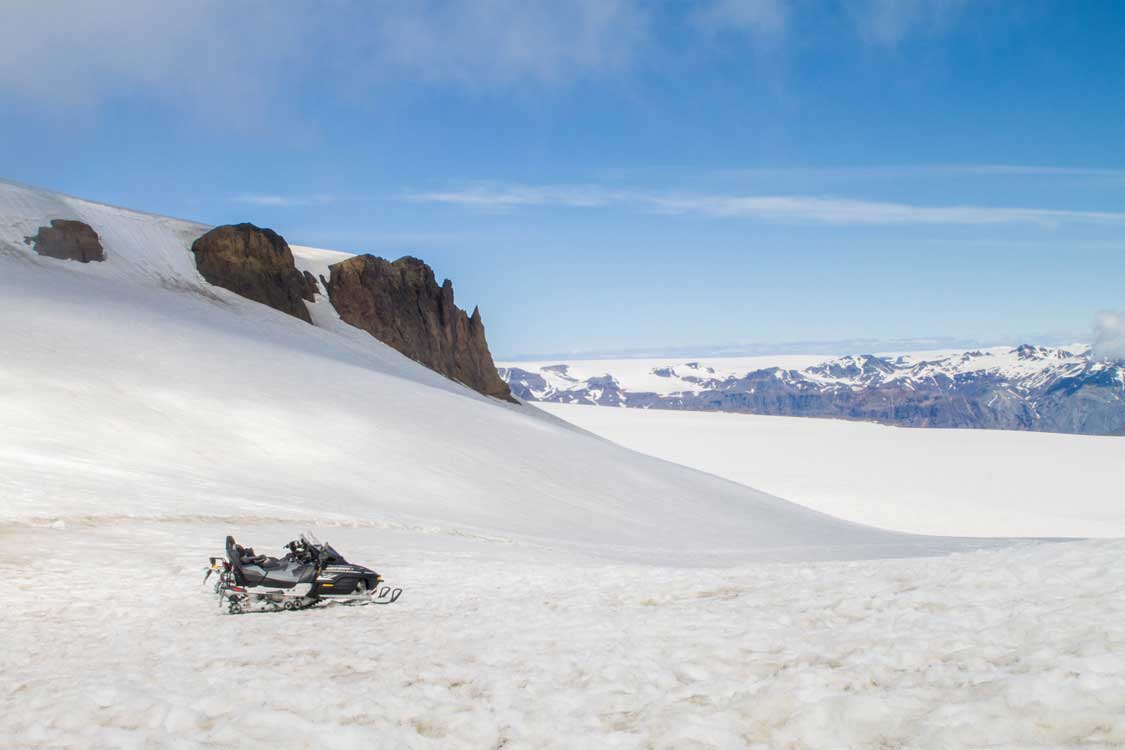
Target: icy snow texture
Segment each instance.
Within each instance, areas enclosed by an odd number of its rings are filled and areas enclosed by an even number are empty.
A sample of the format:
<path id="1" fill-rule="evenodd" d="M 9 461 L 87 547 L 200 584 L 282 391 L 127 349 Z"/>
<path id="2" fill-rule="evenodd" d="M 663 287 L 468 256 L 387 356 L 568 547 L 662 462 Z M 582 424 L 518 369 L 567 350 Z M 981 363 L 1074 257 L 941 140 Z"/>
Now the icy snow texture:
<path id="1" fill-rule="evenodd" d="M 408 588 L 394 607 L 316 609 L 297 613 L 225 616 L 200 589 L 200 560 L 218 550 L 226 525 L 135 523 L 126 528 L 26 529 L 0 547 L 0 574 L 7 583 L 4 647 L 0 654 L 0 743 L 15 747 L 338 748 L 869 748 L 1111 748 L 1125 746 L 1125 542 L 1095 542 L 1035 545 L 937 558 L 694 569 L 590 562 L 491 542 L 362 529 L 316 529 L 318 535 Z M 268 551 L 287 540 L 290 528 L 257 525 L 242 540 Z M 43 585 L 66 575 L 65 607 L 60 587 Z"/>
<path id="2" fill-rule="evenodd" d="M 630 448 L 756 487 L 832 515 L 885 528 L 929 534 L 1114 537 L 1125 536 L 1125 505 L 1122 501 L 1121 476 L 1125 461 L 1125 438 L 992 430 L 912 429 L 841 420 L 659 410 L 615 409 L 581 405 L 535 404 L 539 408 Z"/>

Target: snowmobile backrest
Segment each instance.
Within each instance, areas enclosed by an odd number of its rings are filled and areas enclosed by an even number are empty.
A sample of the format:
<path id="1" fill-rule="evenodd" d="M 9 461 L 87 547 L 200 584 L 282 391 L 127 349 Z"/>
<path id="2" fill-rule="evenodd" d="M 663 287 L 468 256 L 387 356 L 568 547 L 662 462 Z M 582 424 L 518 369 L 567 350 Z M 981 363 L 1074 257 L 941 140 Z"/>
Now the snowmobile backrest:
<path id="1" fill-rule="evenodd" d="M 228 535 L 226 539 L 226 551 L 228 559 L 233 565 L 239 564 L 242 551 L 241 547 L 236 543 L 233 537 Z"/>
<path id="2" fill-rule="evenodd" d="M 241 570 L 242 565 L 249 564 L 251 561 L 247 559 L 248 556 L 253 557 L 253 552 L 252 548 L 244 548 L 236 543 L 232 536 L 228 536 L 226 542 L 227 554 L 232 566 L 235 570 Z"/>

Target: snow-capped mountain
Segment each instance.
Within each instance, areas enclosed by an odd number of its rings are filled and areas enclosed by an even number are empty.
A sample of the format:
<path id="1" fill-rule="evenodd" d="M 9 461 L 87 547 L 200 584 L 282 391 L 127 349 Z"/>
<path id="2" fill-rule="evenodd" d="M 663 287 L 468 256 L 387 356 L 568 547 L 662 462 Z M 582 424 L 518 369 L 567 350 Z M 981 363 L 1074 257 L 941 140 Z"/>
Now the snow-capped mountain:
<path id="1" fill-rule="evenodd" d="M 677 362 L 647 360 L 563 363 L 510 364 L 499 369 L 515 395 L 526 400 L 631 407 L 741 412 L 758 414 L 859 419 L 906 426 L 1010 429 L 1088 434 L 1125 434 L 1125 364 L 1094 360 L 1088 347 L 1050 348 L 1026 345 L 959 352 L 929 352 L 878 356 L 869 354 L 846 356 L 820 361 L 815 357 L 754 358 Z"/>

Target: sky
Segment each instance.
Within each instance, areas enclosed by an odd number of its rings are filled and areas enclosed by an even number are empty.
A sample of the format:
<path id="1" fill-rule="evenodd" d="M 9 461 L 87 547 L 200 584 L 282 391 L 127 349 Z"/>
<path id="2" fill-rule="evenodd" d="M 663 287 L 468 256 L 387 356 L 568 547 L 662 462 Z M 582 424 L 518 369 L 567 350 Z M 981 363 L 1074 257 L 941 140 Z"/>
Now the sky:
<path id="1" fill-rule="evenodd" d="M 279 231 L 291 243 L 381 255 L 421 257 L 454 283 L 460 306 L 479 306 L 497 359 L 589 353 L 827 348 L 861 340 L 869 349 L 904 341 L 1007 343 L 1120 342 L 1125 292 L 1125 9 L 1118 2 L 950 0 L 472 0 L 272 2 L 253 0 L 107 0 L 103 3 L 7 0 L 0 16 L 0 177 L 128 207 L 215 224 L 247 220 Z"/>

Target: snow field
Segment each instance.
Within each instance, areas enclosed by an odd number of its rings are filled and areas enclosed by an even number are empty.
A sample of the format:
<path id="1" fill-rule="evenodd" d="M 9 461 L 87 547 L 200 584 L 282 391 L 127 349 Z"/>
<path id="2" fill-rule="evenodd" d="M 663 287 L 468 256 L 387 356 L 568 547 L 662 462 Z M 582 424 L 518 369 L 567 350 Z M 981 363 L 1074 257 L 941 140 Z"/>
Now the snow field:
<path id="1" fill-rule="evenodd" d="M 11 747 L 311 747 L 934 748 L 1105 748 L 1125 745 L 1125 542 L 1037 544 L 944 557 L 838 563 L 768 563 L 721 569 L 694 569 L 612 564 L 543 548 L 371 529 L 315 529 L 318 535 L 408 590 L 398 604 L 388 607 L 330 607 L 295 613 L 224 615 L 201 581 L 206 555 L 218 553 L 226 526 L 136 522 L 124 525 L 0 532 L 0 576 L 9 581 L 5 648 L 0 651 L 0 734 Z M 266 552 L 297 533 L 277 524 L 234 529 L 240 540 Z"/>
<path id="2" fill-rule="evenodd" d="M 589 406 L 538 403 L 534 406 L 626 447 L 764 490 L 834 516 L 874 526 L 915 533 L 980 536 L 1125 537 L 1125 506 L 1121 502 L 1121 468 L 1125 463 L 1125 438 L 990 430 L 915 429 L 841 420 L 662 410 L 620 409 Z"/>

